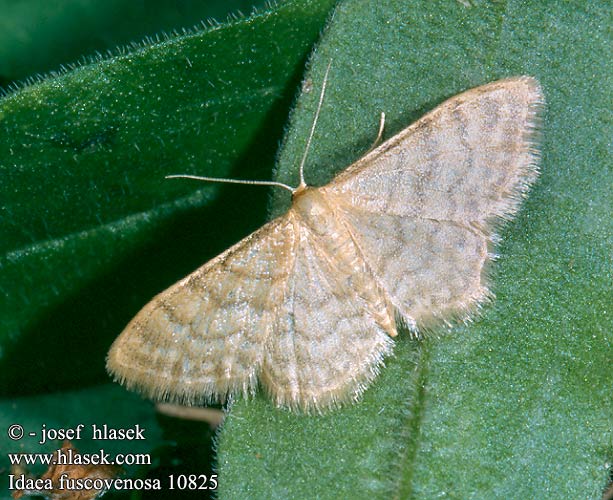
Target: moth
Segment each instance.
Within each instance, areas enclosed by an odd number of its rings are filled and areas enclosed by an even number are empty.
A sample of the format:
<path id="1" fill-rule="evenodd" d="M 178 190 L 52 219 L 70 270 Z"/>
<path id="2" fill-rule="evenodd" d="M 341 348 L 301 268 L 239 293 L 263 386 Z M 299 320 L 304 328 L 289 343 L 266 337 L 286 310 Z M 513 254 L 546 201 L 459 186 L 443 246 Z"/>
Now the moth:
<path id="1" fill-rule="evenodd" d="M 321 187 L 307 186 L 302 171 L 324 95 L 327 72 L 300 170 L 300 184 L 295 188 L 271 181 L 293 192 L 291 208 L 154 298 L 135 317 L 111 346 L 106 366 L 115 379 L 149 397 L 194 405 L 238 394 L 249 395 L 261 384 L 276 405 L 307 412 L 326 410 L 358 399 L 380 371 L 384 358 L 391 354 L 400 324 L 415 336 L 438 324 L 467 318 L 490 296 L 484 269 L 491 259 L 497 223 L 513 216 L 537 175 L 538 152 L 535 135 L 544 98 L 538 82 L 529 76 L 509 78 L 481 86 L 452 97 L 339 173 L 330 183 Z"/>

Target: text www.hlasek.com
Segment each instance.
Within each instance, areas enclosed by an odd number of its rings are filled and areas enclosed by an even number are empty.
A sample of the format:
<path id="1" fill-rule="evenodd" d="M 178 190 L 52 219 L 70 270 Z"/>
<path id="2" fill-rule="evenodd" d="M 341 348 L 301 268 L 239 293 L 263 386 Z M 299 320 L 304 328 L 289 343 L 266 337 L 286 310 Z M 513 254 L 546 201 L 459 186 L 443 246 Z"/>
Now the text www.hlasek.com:
<path id="1" fill-rule="evenodd" d="M 101 449 L 98 453 L 87 454 L 75 453 L 73 449 L 60 449 L 53 453 L 32 453 L 28 454 L 18 453 L 9 453 L 8 455 L 11 465 L 32 465 L 36 464 L 49 465 L 151 465 L 151 458 L 149 454 L 136 454 L 132 453 L 124 454 L 116 454 L 112 459 L 110 454 Z"/>

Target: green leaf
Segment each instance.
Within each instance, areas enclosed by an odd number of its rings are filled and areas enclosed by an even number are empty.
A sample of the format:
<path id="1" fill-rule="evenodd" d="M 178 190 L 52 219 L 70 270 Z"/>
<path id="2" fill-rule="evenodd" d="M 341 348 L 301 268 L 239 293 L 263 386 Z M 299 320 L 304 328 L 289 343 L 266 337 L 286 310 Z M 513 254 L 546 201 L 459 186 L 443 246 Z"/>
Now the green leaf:
<path id="1" fill-rule="evenodd" d="M 610 6 L 605 2 L 475 1 L 471 4 L 451 0 L 424 2 L 354 0 L 341 3 L 313 58 L 313 70 L 307 76 L 316 90 L 299 98 L 278 164 L 277 180 L 296 185 L 298 160 L 302 155 L 326 65 L 333 60 L 327 92 L 306 169 L 307 182 L 319 186 L 364 153 L 376 135 L 379 112 L 387 112 L 387 138 L 453 94 L 506 76 L 526 74 L 539 78 L 548 102 L 543 124 L 542 173 L 517 218 L 503 229 L 492 281 L 497 298 L 472 325 L 457 326 L 447 335 L 413 342 L 405 332 L 396 343 L 395 355 L 359 404 L 321 416 L 303 416 L 274 408 L 263 396 L 235 403 L 220 435 L 219 458 L 221 498 L 599 498 L 607 482 L 613 451 L 610 361 L 613 354 L 613 268 L 612 169 L 610 144 L 613 77 L 610 64 Z M 288 207 L 287 193 L 275 193 L 273 212 L 278 214 Z"/>
<path id="2" fill-rule="evenodd" d="M 63 64 L 71 64 L 78 60 L 85 61 L 93 54 L 115 50 L 118 45 L 129 44 L 146 37 L 163 38 L 163 33 L 198 24 L 203 20 L 212 19 L 223 21 L 228 15 L 240 11 L 247 13 L 253 9 L 253 5 L 264 5 L 263 0 L 209 0 L 205 2 L 194 0 L 148 0 L 144 2 L 127 2 L 122 0 L 21 0 L 0 0 L 0 87 L 6 87 L 11 83 L 28 79 L 46 72 L 56 70 Z"/>
<path id="3" fill-rule="evenodd" d="M 182 180 L 165 180 L 164 175 L 182 173 L 242 178 L 269 178 L 288 109 L 297 88 L 304 61 L 318 35 L 334 2 L 330 0 L 290 1 L 247 18 L 157 43 L 76 69 L 21 90 L 0 100 L 0 201 L 0 352 L 1 394 L 10 395 L 78 387 L 106 378 L 103 359 L 113 338 L 148 299 L 257 227 L 265 219 L 266 189 L 233 189 Z M 73 370 L 57 370 L 57 362 L 69 359 Z"/>

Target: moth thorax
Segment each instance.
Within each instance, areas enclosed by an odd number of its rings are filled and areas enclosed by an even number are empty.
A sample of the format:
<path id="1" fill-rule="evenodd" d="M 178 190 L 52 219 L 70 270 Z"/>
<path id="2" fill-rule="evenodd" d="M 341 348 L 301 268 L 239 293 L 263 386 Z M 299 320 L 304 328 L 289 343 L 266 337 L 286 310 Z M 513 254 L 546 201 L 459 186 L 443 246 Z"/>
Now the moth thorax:
<path id="1" fill-rule="evenodd" d="M 324 196 L 317 187 L 307 187 L 302 190 L 296 192 L 293 197 L 293 209 L 315 233 L 323 235 L 331 234 L 331 231 L 336 232 L 336 227 L 335 222 L 331 216 L 333 212 L 332 208 Z"/>

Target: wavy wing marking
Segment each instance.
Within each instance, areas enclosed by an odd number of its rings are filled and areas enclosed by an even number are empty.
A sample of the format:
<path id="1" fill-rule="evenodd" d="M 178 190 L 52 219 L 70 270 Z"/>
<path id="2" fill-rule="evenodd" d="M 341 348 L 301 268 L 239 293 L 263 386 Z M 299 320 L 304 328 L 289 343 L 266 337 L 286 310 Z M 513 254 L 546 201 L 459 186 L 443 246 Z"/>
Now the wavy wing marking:
<path id="1" fill-rule="evenodd" d="M 519 77 L 496 82 L 473 89 L 453 97 L 395 136 L 338 175 L 323 191 L 342 198 L 356 207 L 369 212 L 403 216 L 409 216 L 476 224 L 485 228 L 493 217 L 509 217 L 517 209 L 522 196 L 537 175 L 536 163 L 538 159 L 533 137 L 543 99 L 537 80 L 527 77 Z"/>
<path id="2" fill-rule="evenodd" d="M 303 225 L 295 232 L 299 234 L 294 269 L 289 278 L 286 297 L 281 304 L 273 335 L 269 337 L 261 378 L 264 386 L 277 404 L 301 409 L 314 410 L 335 406 L 348 400 L 357 398 L 376 375 L 384 357 L 391 352 L 393 343 L 384 329 L 385 306 L 365 268 L 348 266 L 346 261 L 329 249 L 342 247 L 343 234 L 331 240 L 318 237 Z"/>
<path id="3" fill-rule="evenodd" d="M 453 318 L 466 318 L 476 305 L 489 296 L 482 274 L 483 268 L 488 258 L 488 239 L 480 231 L 451 222 L 383 214 L 374 214 L 352 208 L 343 211 L 349 228 L 376 280 L 389 296 L 392 303 L 406 324 L 413 332 L 417 332 L 419 327 L 428 327 Z"/>
<path id="4" fill-rule="evenodd" d="M 224 399 L 228 394 L 253 392 L 257 384 L 257 378 L 264 356 L 265 345 L 273 329 L 278 302 L 284 291 L 293 259 L 294 235 L 292 221 L 286 216 L 270 222 L 156 297 L 140 311 L 114 343 L 107 358 L 107 367 L 114 376 L 129 387 L 135 387 L 150 397 L 188 403 L 205 402 L 211 399 Z"/>

